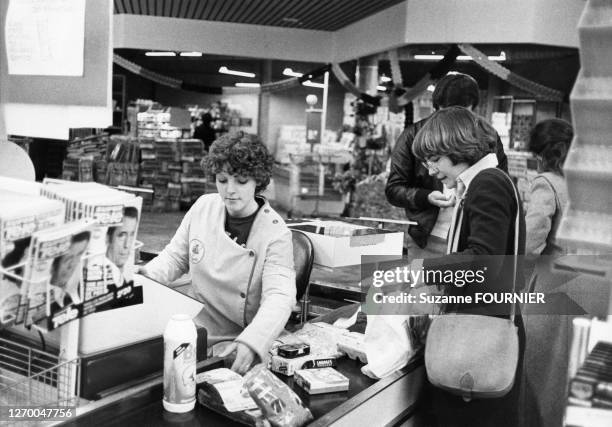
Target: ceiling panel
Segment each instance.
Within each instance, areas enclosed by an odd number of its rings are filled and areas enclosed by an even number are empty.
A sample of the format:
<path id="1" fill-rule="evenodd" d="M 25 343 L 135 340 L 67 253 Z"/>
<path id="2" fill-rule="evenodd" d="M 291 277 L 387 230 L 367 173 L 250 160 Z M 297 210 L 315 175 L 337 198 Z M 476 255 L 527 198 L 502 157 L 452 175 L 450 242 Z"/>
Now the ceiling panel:
<path id="1" fill-rule="evenodd" d="M 238 23 L 329 31 L 335 31 L 406 0 L 244 0 L 114 0 L 114 14 L 131 14 Z"/>

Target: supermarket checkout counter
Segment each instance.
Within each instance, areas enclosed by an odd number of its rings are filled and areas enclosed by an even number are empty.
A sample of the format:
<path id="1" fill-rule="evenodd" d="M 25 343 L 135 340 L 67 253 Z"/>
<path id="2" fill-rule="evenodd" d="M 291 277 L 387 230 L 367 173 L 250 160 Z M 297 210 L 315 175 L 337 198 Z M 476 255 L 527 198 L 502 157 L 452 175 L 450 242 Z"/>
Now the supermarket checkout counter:
<path id="1" fill-rule="evenodd" d="M 294 383 L 292 377 L 278 376 L 297 393 L 315 417 L 310 426 L 349 425 L 393 425 L 407 420 L 415 413 L 417 401 L 424 381 L 424 369 L 421 355 L 418 355 L 404 368 L 381 380 L 373 380 L 360 373 L 361 363 L 347 358 L 339 358 L 337 369 L 350 379 L 349 391 L 310 396 Z M 201 425 L 216 426 L 241 425 L 238 422 L 198 404 L 194 410 L 185 414 L 174 414 L 166 412 L 162 405 L 162 374 L 157 375 L 144 383 L 111 393 L 96 401 L 90 402 L 78 411 L 78 416 L 62 424 L 69 426 L 143 425 L 152 426 L 170 426 L 174 425 L 191 426 Z M 346 317 L 355 306 L 341 308 L 316 319 L 318 321 L 332 322 L 339 317 Z M 223 361 L 215 358 L 198 363 L 198 372 L 223 367 Z"/>

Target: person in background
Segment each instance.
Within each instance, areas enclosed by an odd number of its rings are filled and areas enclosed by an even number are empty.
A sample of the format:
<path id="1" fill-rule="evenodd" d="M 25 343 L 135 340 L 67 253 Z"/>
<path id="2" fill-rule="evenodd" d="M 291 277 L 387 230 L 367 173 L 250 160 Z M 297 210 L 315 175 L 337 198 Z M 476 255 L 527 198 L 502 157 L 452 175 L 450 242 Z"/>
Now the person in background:
<path id="1" fill-rule="evenodd" d="M 205 151 L 208 152 L 211 145 L 216 139 L 216 133 L 212 126 L 213 119 L 211 113 L 204 113 L 201 117 L 194 131 L 193 137 L 202 140 L 204 144 Z"/>
<path id="2" fill-rule="evenodd" d="M 418 223 L 409 227 L 408 232 L 415 244 L 407 249 L 411 257 L 420 258 L 436 255 L 444 254 L 446 249 L 446 240 L 454 203 L 453 192 L 447 188 L 416 159 L 412 151 L 413 141 L 417 133 L 429 119 L 426 118 L 405 128 L 396 143 L 391 159 L 390 172 L 385 191 L 387 199 L 392 205 L 405 209 L 408 219 Z M 452 106 L 462 106 L 473 112 L 479 102 L 479 91 L 477 82 L 470 76 L 462 73 L 450 73 L 439 80 L 432 95 L 433 106 L 435 111 Z M 507 159 L 498 135 L 492 143 L 490 150 L 497 155 L 498 167 L 507 173 Z"/>
<path id="3" fill-rule="evenodd" d="M 527 230 L 526 254 L 543 255 L 560 255 L 566 251 L 556 243 L 554 237 L 565 206 L 568 198 L 566 184 L 562 169 L 573 135 L 573 130 L 571 124 L 561 119 L 549 119 L 537 123 L 531 131 L 528 146 L 529 151 L 533 153 L 538 161 L 538 174 L 532 182 L 526 218 Z"/>
<path id="4" fill-rule="evenodd" d="M 192 279 L 190 292 L 195 298 L 204 303 L 205 307 L 194 320 L 208 330 L 208 345 L 228 340 L 233 342 L 218 356 L 224 357 L 235 351 L 232 369 L 243 375 L 257 360 L 266 361 L 269 348 L 284 328 L 296 299 L 295 273 L 293 263 L 292 235 L 279 214 L 273 210 L 265 198 L 260 195 L 269 183 L 272 174 L 273 158 L 257 136 L 239 132 L 222 136 L 213 143 L 208 154 L 203 160 L 203 166 L 207 174 L 215 179 L 218 193 L 202 195 L 187 213 L 172 240 L 161 253 L 141 270 L 144 275 L 166 285 L 189 271 Z"/>
<path id="5" fill-rule="evenodd" d="M 574 303 L 567 295 L 568 289 L 562 289 L 565 285 L 573 282 L 552 272 L 552 262 L 568 251 L 555 240 L 556 232 L 568 199 L 567 188 L 562 168 L 573 137 L 573 130 L 571 124 L 561 119 L 549 119 L 538 122 L 531 130 L 527 148 L 537 157 L 539 174 L 532 181 L 526 218 L 527 235 L 526 246 L 527 259 L 533 268 L 529 282 L 529 291 L 546 293 L 547 307 L 545 313 L 539 306 L 528 306 L 524 308 L 527 338 L 526 359 L 527 387 L 533 390 L 535 407 L 526 412 L 530 415 L 526 426 L 561 426 L 566 399 L 565 383 L 568 369 L 569 346 L 572 316 L 567 315 Z"/>
<path id="6" fill-rule="evenodd" d="M 416 135 L 412 150 L 417 159 L 424 161 L 430 175 L 440 181 L 447 187 L 456 189 L 458 202 L 454 207 L 453 218 L 457 219 L 450 228 L 447 255 L 412 261 L 411 271 L 422 271 L 476 270 L 481 263 L 487 271 L 485 280 L 477 285 L 444 284 L 428 282 L 424 284 L 430 292 L 439 287 L 446 296 L 473 296 L 479 292 L 511 292 L 513 285 L 514 257 L 515 249 L 515 236 L 518 232 L 518 254 L 523 255 L 525 244 L 525 228 L 520 200 L 516 196 L 514 185 L 507 174 L 499 169 L 497 156 L 489 149 L 497 137 L 495 130 L 467 109 L 455 106 L 439 110 L 433 114 Z M 515 427 L 520 425 L 522 376 L 522 362 L 525 345 L 524 330 L 521 315 L 516 315 L 515 320 L 519 336 L 519 360 L 513 388 L 504 397 L 485 399 L 475 399 L 467 402 L 462 398 L 427 383 L 429 426 L 502 426 Z M 505 317 L 511 313 L 511 304 L 463 304 L 457 303 L 444 305 L 443 313 L 466 313 Z M 517 269 L 516 290 L 523 288 L 522 269 Z M 515 230 L 517 214 L 520 226 Z"/>

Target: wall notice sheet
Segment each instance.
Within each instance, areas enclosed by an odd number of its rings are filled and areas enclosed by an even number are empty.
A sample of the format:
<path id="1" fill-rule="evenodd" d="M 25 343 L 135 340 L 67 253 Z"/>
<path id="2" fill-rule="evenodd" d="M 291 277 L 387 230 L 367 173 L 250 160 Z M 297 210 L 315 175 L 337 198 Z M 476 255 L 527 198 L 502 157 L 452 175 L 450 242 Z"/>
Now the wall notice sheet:
<path id="1" fill-rule="evenodd" d="M 10 0 L 6 18 L 5 35 L 8 70 L 9 74 L 16 75 L 83 76 L 85 20 L 85 0 Z"/>

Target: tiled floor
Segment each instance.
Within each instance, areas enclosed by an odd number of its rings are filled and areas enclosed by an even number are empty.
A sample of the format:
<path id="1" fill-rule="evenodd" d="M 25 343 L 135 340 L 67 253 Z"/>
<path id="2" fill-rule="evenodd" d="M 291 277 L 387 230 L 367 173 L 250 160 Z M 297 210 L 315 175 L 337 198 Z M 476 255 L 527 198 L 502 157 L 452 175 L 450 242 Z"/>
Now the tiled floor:
<path id="1" fill-rule="evenodd" d="M 143 212 L 141 218 L 138 234 L 138 240 L 143 242 L 144 245 L 142 251 L 146 252 L 157 253 L 161 251 L 173 236 L 186 212 Z"/>

